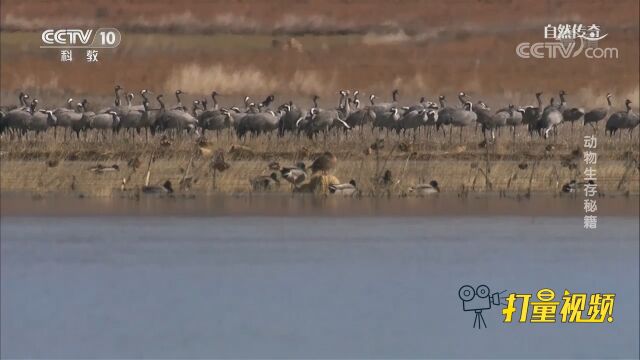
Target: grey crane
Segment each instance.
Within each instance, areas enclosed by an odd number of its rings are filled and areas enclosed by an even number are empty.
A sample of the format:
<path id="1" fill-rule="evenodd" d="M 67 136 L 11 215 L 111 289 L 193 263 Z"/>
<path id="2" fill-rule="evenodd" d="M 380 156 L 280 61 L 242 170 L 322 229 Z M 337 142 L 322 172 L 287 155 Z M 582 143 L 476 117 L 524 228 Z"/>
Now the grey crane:
<path id="1" fill-rule="evenodd" d="M 36 98 L 31 104 L 27 104 L 26 100 L 28 95 L 20 92 L 19 101 L 21 106 L 18 107 L 6 112 L 3 118 L 4 126 L 10 131 L 12 135 L 15 134 L 21 136 L 25 134 L 27 130 L 27 124 L 35 110 L 35 107 L 37 103 Z"/>
<path id="2" fill-rule="evenodd" d="M 463 134 L 463 128 L 469 126 L 473 125 L 477 120 L 477 115 L 473 110 L 473 106 L 470 101 L 466 101 L 465 108 L 461 109 L 454 109 L 451 114 L 451 118 L 450 122 L 452 127 L 460 127 L 460 141 L 462 144 Z M 450 131 L 450 143 L 451 141 L 451 135 L 452 131 Z"/>
<path id="3" fill-rule="evenodd" d="M 15 109 L 25 109 L 25 110 L 29 108 L 29 105 L 26 100 L 27 99 L 29 98 L 29 95 L 23 92 L 20 92 L 18 96 L 18 105 L 16 105 L 0 106 L 0 111 L 2 111 L 5 115 L 10 111 L 14 110 Z"/>
<path id="4" fill-rule="evenodd" d="M 438 112 L 438 122 L 436 125 L 436 131 L 442 127 L 444 136 L 446 136 L 446 129 L 444 128 L 445 124 L 450 126 L 451 122 L 451 114 L 455 108 L 447 106 L 446 99 L 445 95 L 439 95 L 440 110 Z"/>
<path id="5" fill-rule="evenodd" d="M 542 92 L 539 92 L 535 94 L 538 104 L 538 106 L 536 107 L 530 105 L 525 107 L 523 117 L 523 123 L 527 125 L 528 130 L 531 138 L 533 135 L 533 133 L 539 131 L 539 121 L 543 110 L 542 106 L 542 102 L 541 98 Z"/>
<path id="6" fill-rule="evenodd" d="M 74 110 L 65 109 L 62 111 L 57 111 L 61 109 L 57 109 L 54 113 L 55 116 L 56 114 L 57 122 L 56 126 L 64 128 L 64 133 L 63 137 L 66 141 L 67 131 L 70 129 L 76 133 L 79 139 L 79 131 L 85 128 L 87 124 L 82 124 L 83 120 L 85 120 L 84 107 L 82 103 L 77 103 Z"/>
<path id="7" fill-rule="evenodd" d="M 487 130 L 490 132 L 492 141 L 495 141 L 495 130 L 507 125 L 507 120 L 510 116 L 508 108 L 504 108 L 499 110 L 494 114 L 487 117 L 484 115 L 486 110 L 489 110 L 483 102 L 479 102 L 479 106 L 476 107 L 476 114 L 478 115 L 477 122 L 481 124 L 483 133 L 486 140 L 486 134 Z"/>
<path id="8" fill-rule="evenodd" d="M 278 126 L 278 135 L 283 137 L 286 132 L 293 132 L 296 128 L 296 123 L 303 115 L 302 111 L 291 101 L 287 104 L 281 105 L 279 109 L 284 111 L 284 113 L 280 119 Z"/>
<path id="9" fill-rule="evenodd" d="M 215 91 L 212 91 L 211 96 L 213 103 L 212 110 L 218 110 L 219 108 L 219 104 L 216 97 L 220 94 Z"/>
<path id="10" fill-rule="evenodd" d="M 127 96 L 127 103 L 128 103 L 126 111 L 122 111 L 122 115 L 120 117 L 120 123 L 117 130 L 124 129 L 126 132 L 130 132 L 132 139 L 135 139 L 135 133 L 140 133 L 141 128 L 143 125 L 143 118 L 146 111 L 143 103 L 142 108 L 138 106 L 133 107 L 132 102 L 134 98 L 134 94 L 130 92 Z M 145 101 L 143 98 L 143 102 Z"/>
<path id="11" fill-rule="evenodd" d="M 563 121 L 564 99 L 558 107 L 554 101 L 553 96 L 550 101 L 550 105 L 545 108 L 541 115 L 537 128 L 539 132 L 543 132 L 544 139 L 547 139 L 551 130 L 555 131 L 554 132 L 554 139 L 557 135 L 557 126 L 561 124 Z M 564 96 L 564 91 L 560 91 L 561 96 Z"/>
<path id="12" fill-rule="evenodd" d="M 270 105 L 274 102 L 275 98 L 276 97 L 272 94 L 269 94 L 262 102 L 258 104 L 258 107 L 259 111 L 268 110 L 269 110 Z"/>
<path id="13" fill-rule="evenodd" d="M 182 103 L 180 95 L 184 93 L 179 89 L 175 91 L 175 95 L 177 102 L 175 107 L 170 110 L 180 110 L 185 112 L 189 111 L 188 110 Z"/>
<path id="14" fill-rule="evenodd" d="M 626 110 L 624 111 L 619 111 L 612 114 L 607 121 L 606 126 L 605 132 L 609 132 L 609 135 L 612 136 L 620 130 L 620 135 L 623 129 L 628 129 L 631 138 L 633 130 L 638 126 L 639 121 L 638 114 L 633 112 L 631 106 L 631 102 L 628 98 L 625 102 Z"/>
<path id="15" fill-rule="evenodd" d="M 51 110 L 47 110 L 41 109 L 42 110 L 35 111 L 29 119 L 26 125 L 27 130 L 34 131 L 37 135 L 42 132 L 46 132 L 50 127 L 55 127 L 57 119 Z M 33 101 L 37 104 L 36 100 Z"/>
<path id="16" fill-rule="evenodd" d="M 352 128 L 359 126 L 362 132 L 365 125 L 373 122 L 376 118 L 376 114 L 370 106 L 360 108 L 360 100 L 355 97 L 354 102 L 355 109 L 349 114 L 345 120 L 346 123 Z"/>
<path id="17" fill-rule="evenodd" d="M 378 130 L 386 129 L 388 134 L 390 130 L 394 130 L 398 131 L 399 127 L 399 121 L 401 117 L 398 107 L 391 107 L 389 110 L 379 114 L 376 112 L 376 118 L 373 123 L 372 132 L 374 128 L 380 129 Z"/>
<path id="18" fill-rule="evenodd" d="M 246 112 L 241 111 L 239 108 L 234 106 L 228 109 L 221 109 L 221 110 L 226 117 L 228 122 L 229 122 L 230 126 L 231 127 L 237 130 L 238 125 L 244 117 L 248 115 L 248 113 Z"/>
<path id="19" fill-rule="evenodd" d="M 248 113 L 239 120 L 236 126 L 236 131 L 238 138 L 244 138 L 247 133 L 255 135 L 266 133 L 270 133 L 278 128 L 278 125 L 283 112 L 279 110 L 278 114 L 270 110 L 269 111 L 257 113 Z"/>
<path id="20" fill-rule="evenodd" d="M 119 127 L 120 119 L 116 111 L 109 111 L 105 113 L 96 114 L 89 118 L 89 128 L 94 129 L 103 134 L 103 138 L 106 138 L 106 131 L 111 129 L 112 133 L 112 138 L 115 133 L 118 127 Z M 96 139 L 98 135 L 96 132 Z"/>
<path id="21" fill-rule="evenodd" d="M 399 90 L 395 88 L 392 92 L 392 102 L 388 103 L 384 103 L 376 104 L 374 103 L 375 95 L 370 95 L 371 108 L 375 113 L 377 117 L 382 115 L 387 112 L 391 110 L 392 107 L 396 107 L 398 103 Z"/>
<path id="22" fill-rule="evenodd" d="M 508 109 L 509 115 L 506 126 L 510 126 L 512 133 L 514 142 L 515 141 L 516 133 L 517 126 L 521 125 L 523 122 L 525 110 L 521 108 L 516 109 L 516 107 L 512 104 L 510 104 Z"/>
<path id="23" fill-rule="evenodd" d="M 405 132 L 410 129 L 414 129 L 414 130 L 427 124 L 428 116 L 426 108 L 421 108 L 419 109 L 409 110 L 405 112 L 398 122 L 398 128 Z"/>
<path id="24" fill-rule="evenodd" d="M 206 102 L 203 102 L 205 109 L 197 116 L 198 122 L 202 129 L 204 135 L 206 130 L 216 131 L 217 136 L 219 136 L 220 131 L 230 126 L 230 122 L 226 114 L 218 108 L 218 104 L 215 98 L 217 94 L 214 90 L 211 95 L 213 100 L 214 108 L 210 110 L 206 108 Z"/>
<path id="25" fill-rule="evenodd" d="M 93 112 L 87 111 L 87 105 L 88 101 L 84 98 L 82 102 L 77 104 L 77 113 L 73 114 L 69 114 L 70 116 L 70 129 L 75 132 L 78 140 L 80 139 L 80 132 L 85 131 L 86 136 L 86 131 L 89 127 L 90 118 L 96 114 Z"/>
<path id="26" fill-rule="evenodd" d="M 559 95 L 561 100 L 562 113 L 563 117 L 563 121 L 571 123 L 571 132 L 573 135 L 574 122 L 580 120 L 584 115 L 586 111 L 582 108 L 572 107 L 568 107 L 565 96 L 568 95 L 562 90 Z"/>
<path id="27" fill-rule="evenodd" d="M 486 141 L 486 130 L 496 126 L 492 126 L 494 114 L 491 113 L 491 110 L 483 101 L 479 100 L 476 105 L 473 109 L 477 116 L 476 123 L 476 129 L 479 124 L 482 128 L 483 135 Z"/>
<path id="28" fill-rule="evenodd" d="M 348 129 L 350 128 L 348 124 L 341 119 L 339 111 L 335 109 L 325 109 L 313 108 L 311 111 L 311 118 L 307 124 L 305 130 L 309 138 L 313 138 L 313 136 L 323 132 L 325 140 L 329 129 L 336 125 L 340 125 Z"/>
<path id="29" fill-rule="evenodd" d="M 345 94 L 341 93 L 341 99 L 340 97 L 338 108 L 334 109 L 322 109 L 317 106 L 318 95 L 313 97 L 314 106 L 306 117 L 302 118 L 297 121 L 297 127 L 303 130 L 310 139 L 316 136 L 320 133 L 324 133 L 324 140 L 326 141 L 329 129 L 335 126 L 341 126 L 346 129 L 350 129 L 350 126 L 342 119 L 343 112 L 339 110 L 340 105 L 343 101 Z M 347 107 L 346 111 L 348 111 L 348 102 Z"/>
<path id="30" fill-rule="evenodd" d="M 188 113 L 183 110 L 176 109 L 166 110 L 164 103 L 162 100 L 163 96 L 161 93 L 157 98 L 157 99 L 161 106 L 161 110 L 158 114 L 158 117 L 156 122 L 162 130 L 172 129 L 181 132 L 182 130 L 193 131 L 197 131 L 198 120 Z"/>
<path id="31" fill-rule="evenodd" d="M 541 98 L 542 92 L 537 92 L 535 95 L 538 105 L 537 107 L 530 105 L 524 107 L 523 123 L 527 125 L 535 124 L 538 120 L 542 111 L 542 102 Z"/>
<path id="32" fill-rule="evenodd" d="M 117 85 L 114 87 L 115 97 L 114 103 L 116 107 L 120 107 L 121 105 L 121 101 L 119 91 L 124 89 L 119 85 Z"/>
<path id="33" fill-rule="evenodd" d="M 611 113 L 612 109 L 612 103 L 611 99 L 613 96 L 609 93 L 607 93 L 606 96 L 607 103 L 607 107 L 601 107 L 593 109 L 587 112 L 584 116 L 584 125 L 590 125 L 594 131 L 596 131 L 598 123 L 606 118 Z"/>
<path id="34" fill-rule="evenodd" d="M 143 111 L 143 115 L 140 121 L 140 128 L 145 128 L 145 140 L 148 141 L 148 134 L 150 131 L 153 136 L 158 128 L 158 119 L 161 113 L 165 110 L 161 108 L 150 108 L 149 98 L 146 96 L 153 93 L 149 90 L 143 89 L 140 93 L 143 99 L 142 109 L 138 109 L 135 107 L 133 107 L 139 111 Z"/>

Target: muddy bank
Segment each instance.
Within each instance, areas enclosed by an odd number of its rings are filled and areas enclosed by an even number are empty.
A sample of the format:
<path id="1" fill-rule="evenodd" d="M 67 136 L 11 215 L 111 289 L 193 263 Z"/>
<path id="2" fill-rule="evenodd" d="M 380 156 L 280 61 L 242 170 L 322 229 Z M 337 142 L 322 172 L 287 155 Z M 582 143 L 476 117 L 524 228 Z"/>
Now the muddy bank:
<path id="1" fill-rule="evenodd" d="M 268 194 L 218 195 L 202 195 L 144 196 L 136 200 L 122 197 L 84 198 L 61 194 L 43 197 L 22 193 L 2 193 L 0 207 L 2 216 L 201 216 L 333 216 L 337 217 L 356 216 L 399 216 L 403 217 L 424 216 L 583 216 L 583 196 L 562 196 L 547 194 L 535 194 L 528 198 L 521 196 L 501 196 L 495 193 L 471 194 L 462 198 L 453 194 L 442 194 L 430 197 L 343 198 L 328 196 Z M 612 195 L 598 198 L 598 215 L 636 217 L 639 213 L 639 196 Z"/>

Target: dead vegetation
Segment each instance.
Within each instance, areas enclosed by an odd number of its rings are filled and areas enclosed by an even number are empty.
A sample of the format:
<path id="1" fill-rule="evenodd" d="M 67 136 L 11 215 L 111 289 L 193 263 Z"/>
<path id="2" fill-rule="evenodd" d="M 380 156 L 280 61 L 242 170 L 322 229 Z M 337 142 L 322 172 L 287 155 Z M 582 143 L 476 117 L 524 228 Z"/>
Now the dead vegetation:
<path id="1" fill-rule="evenodd" d="M 597 19 L 605 24 L 637 24 L 638 2 L 631 0 L 615 2 L 615 6 L 606 1 L 542 1 L 472 0 L 452 2 L 435 2 L 420 0 L 389 1 L 381 0 L 277 0 L 273 1 L 245 0 L 182 1 L 178 8 L 174 2 L 168 0 L 131 2 L 126 0 L 107 1 L 99 0 L 90 2 L 75 0 L 60 2 L 26 2 L 18 0 L 4 0 L 2 4 L 2 30 L 20 31 L 41 29 L 45 26 L 100 26 L 108 24 L 129 32 L 238 33 L 336 34 L 376 32 L 391 32 L 402 29 L 411 35 L 429 29 L 450 25 L 454 13 L 457 27 L 478 26 L 488 28 L 487 23 L 498 27 L 513 26 L 515 16 L 518 26 L 526 26 L 541 19 L 545 21 L 562 22 L 588 21 L 594 14 L 598 14 Z"/>
<path id="2" fill-rule="evenodd" d="M 134 141 L 121 135 L 103 142 L 69 141 L 63 143 L 48 134 L 39 139 L 24 141 L 9 140 L 4 136 L 0 142 L 1 188 L 3 192 L 24 191 L 37 193 L 68 192 L 92 196 L 110 196 L 114 194 L 135 194 L 147 181 L 146 164 L 150 164 L 150 184 L 161 184 L 167 179 L 176 185 L 176 191 L 187 194 L 242 193 L 252 192 L 251 180 L 260 176 L 270 176 L 276 166 L 290 166 L 301 160 L 308 165 L 326 150 L 333 151 L 339 162 L 330 177 L 313 178 L 303 187 L 303 191 L 325 193 L 321 190 L 330 184 L 356 179 L 360 196 L 405 196 L 409 186 L 437 179 L 442 192 L 465 196 L 469 193 L 480 192 L 498 193 L 507 196 L 529 196 L 533 193 L 560 193 L 562 185 L 573 179 L 581 180 L 584 167 L 580 147 L 581 134 L 577 131 L 572 138 L 554 143 L 540 139 L 529 140 L 521 128 L 516 143 L 503 133 L 496 144 L 482 144 L 479 132 L 462 144 L 450 143 L 439 134 L 427 140 L 424 133 L 415 138 L 392 135 L 380 141 L 377 134 L 352 132 L 345 140 L 343 133 L 332 133 L 327 140 L 311 140 L 290 134 L 282 138 L 263 136 L 240 141 L 230 134 L 208 135 L 207 141 L 186 136 L 162 141 L 158 138 L 146 143 L 140 137 Z M 639 157 L 636 139 L 599 137 L 597 172 L 599 189 L 603 194 L 640 194 Z M 291 194 L 293 187 L 281 178 L 266 191 Z M 98 164 L 107 166 L 118 165 L 119 171 L 97 172 L 88 170 Z M 569 130 L 567 124 L 559 130 L 562 138 L 569 138 Z"/>

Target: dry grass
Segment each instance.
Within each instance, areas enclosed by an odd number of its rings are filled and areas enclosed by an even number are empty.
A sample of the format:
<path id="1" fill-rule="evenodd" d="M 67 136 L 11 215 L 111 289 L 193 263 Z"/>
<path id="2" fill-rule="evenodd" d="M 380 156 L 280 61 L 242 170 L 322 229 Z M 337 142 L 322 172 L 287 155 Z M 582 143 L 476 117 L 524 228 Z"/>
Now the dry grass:
<path id="1" fill-rule="evenodd" d="M 374 92 L 382 102 L 388 100 L 392 88 L 400 89 L 400 104 L 410 105 L 423 95 L 434 101 L 441 93 L 452 99 L 461 90 L 497 109 L 512 103 L 520 106 L 534 103 L 534 92 L 543 91 L 545 102 L 564 88 L 570 105 L 589 109 L 604 105 L 604 94 L 611 92 L 619 109 L 626 97 L 640 104 L 638 1 L 545 1 L 469 0 L 452 2 L 364 0 L 182 1 L 178 11 L 172 1 L 78 0 L 45 3 L 8 0 L 1 2 L 0 47 L 0 104 L 15 104 L 18 91 L 25 90 L 45 108 L 61 107 L 67 97 L 88 98 L 93 110 L 112 102 L 113 85 L 118 84 L 135 93 L 144 88 L 169 96 L 177 87 L 186 92 L 185 104 L 217 91 L 223 106 L 240 104 L 245 94 L 259 100 L 274 92 L 277 104 L 292 100 L 306 108 L 311 94 L 321 95 L 321 107 L 333 107 L 337 102 L 336 89 L 360 89 L 363 98 Z M 195 158 L 193 191 L 247 192 L 249 177 L 268 173 L 265 163 L 277 159 L 284 165 L 299 159 L 307 161 L 329 148 L 341 159 L 335 175 L 343 182 L 355 177 L 364 193 L 384 194 L 373 179 L 384 169 L 389 168 L 402 181 L 389 192 L 401 195 L 410 184 L 437 179 L 447 192 L 484 191 L 487 181 L 478 169 L 487 170 L 485 149 L 478 146 L 480 135 L 468 137 L 464 144 L 450 144 L 440 136 L 427 141 L 422 134 L 409 152 L 399 151 L 398 143 L 411 143 L 411 138 L 390 137 L 378 160 L 362 153 L 376 138 L 366 131 L 364 139 L 354 135 L 346 140 L 333 135 L 325 142 L 290 137 L 249 139 L 244 145 L 252 150 L 252 156 L 230 157 L 231 169 L 221 175 L 213 190 L 207 159 Z M 45 138 L 21 143 L 1 138 L 2 190 L 67 191 L 74 175 L 82 192 L 107 195 L 118 187 L 125 171 L 98 177 L 85 169 L 96 162 L 125 164 L 132 157 L 148 158 L 153 151 L 159 156 L 153 167 L 153 181 L 179 178 L 196 149 L 194 138 L 176 140 L 168 147 L 120 138 L 106 143 L 53 141 L 49 133 Z M 489 149 L 492 191 L 514 193 L 530 190 L 526 173 L 539 160 L 531 185 L 532 192 L 557 192 L 558 185 L 574 177 L 560 162 L 579 144 L 579 132 L 571 139 L 566 125 L 553 153 L 543 150 L 548 143 L 540 139 L 528 140 L 523 131 L 514 145 L 505 130 L 497 145 Z M 514 52 L 517 43 L 542 41 L 546 23 L 598 23 L 609 35 L 601 45 L 619 48 L 619 59 L 592 60 L 581 57 L 566 59 L 519 59 Z M 60 63 L 58 51 L 39 49 L 41 28 L 117 26 L 124 35 L 118 50 L 101 50 L 99 64 L 85 63 L 81 52 L 74 52 L 74 63 Z M 600 181 L 604 192 L 616 191 L 625 171 L 628 175 L 620 191 L 638 192 L 638 170 L 628 163 L 629 159 L 638 160 L 637 130 L 634 141 L 602 139 Z M 224 134 L 219 140 L 209 134 L 213 147 L 228 150 L 239 141 Z M 139 171 L 132 175 L 132 187 L 141 185 Z M 56 167 L 46 167 L 47 159 L 60 162 Z M 518 169 L 517 164 L 528 163 L 528 170 Z M 296 47 L 285 46 L 294 36 Z"/>
<path id="2" fill-rule="evenodd" d="M 26 141 L 3 139 L 0 143 L 2 174 L 0 185 L 2 191 L 57 192 L 70 192 L 72 182 L 75 188 L 74 192 L 92 196 L 106 196 L 119 192 L 122 178 L 128 178 L 127 187 L 133 189 L 144 184 L 145 165 L 135 171 L 126 165 L 132 158 L 139 158 L 144 165 L 153 153 L 155 160 L 151 168 L 152 183 L 160 183 L 169 178 L 176 185 L 184 176 L 191 177 L 190 193 L 242 193 L 252 191 L 249 181 L 252 177 L 271 174 L 267 165 L 274 160 L 285 166 L 300 160 L 308 163 L 328 148 L 340 159 L 333 174 L 343 183 L 355 178 L 363 196 L 405 195 L 409 186 L 435 179 L 441 184 L 442 191 L 464 195 L 469 192 L 494 192 L 513 195 L 532 193 L 558 193 L 562 185 L 572 179 L 580 180 L 583 167 L 582 159 L 571 154 L 580 144 L 580 132 L 576 131 L 572 139 L 567 124 L 560 131 L 563 140 L 557 142 L 552 150 L 544 150 L 552 142 L 539 139 L 529 140 L 522 128 L 514 144 L 505 130 L 496 144 L 486 148 L 479 145 L 482 136 L 468 129 L 464 144 L 458 144 L 456 137 L 452 145 L 440 135 L 427 140 L 422 132 L 414 143 L 411 136 L 406 137 L 393 135 L 386 137 L 385 146 L 376 157 L 375 151 L 366 151 L 378 136 L 367 131 L 361 136 L 356 130 L 346 140 L 342 134 L 332 133 L 325 142 L 322 138 L 314 141 L 290 135 L 280 138 L 263 136 L 242 142 L 224 132 L 220 137 L 208 133 L 208 150 L 224 149 L 231 169 L 214 176 L 210 167 L 212 150 L 204 155 L 192 137 L 175 138 L 169 146 L 162 146 L 157 138 L 147 143 L 121 136 L 103 141 L 53 141 L 50 133 L 41 139 Z M 634 140 L 599 137 L 598 180 L 600 192 L 640 194 L 639 161 L 636 132 Z M 95 174 L 87 170 L 98 163 L 105 165 L 119 164 L 120 172 Z M 391 186 L 380 185 L 378 180 L 387 168 L 394 175 Z M 291 187 L 282 179 L 282 185 L 273 191 L 290 193 Z M 568 162 L 577 165 L 577 169 L 569 169 Z M 519 169 L 525 163 L 527 169 Z"/>
<path id="3" fill-rule="evenodd" d="M 204 67 L 197 64 L 187 64 L 173 71 L 165 82 L 164 89 L 169 92 L 178 88 L 193 94 L 206 94 L 211 91 L 210 84 L 218 84 L 217 91 L 223 94 L 267 94 L 275 89 L 283 92 L 303 95 L 322 94 L 327 93 L 329 88 L 335 88 L 335 78 L 323 78 L 319 72 L 311 70 L 297 70 L 285 77 L 276 76 L 261 71 L 252 66 L 241 68 L 226 67 L 220 64 Z"/>
<path id="4" fill-rule="evenodd" d="M 135 93 L 144 88 L 160 92 L 174 91 L 178 87 L 190 91 L 192 96 L 201 96 L 214 90 L 235 98 L 226 101 L 237 101 L 246 95 L 262 97 L 275 92 L 280 102 L 316 93 L 332 104 L 339 88 L 358 89 L 366 93 L 374 93 L 386 101 L 393 87 L 400 88 L 401 102 L 410 103 L 424 95 L 434 100 L 439 94 L 452 95 L 462 90 L 497 107 L 510 103 L 529 104 L 536 100 L 532 94 L 543 90 L 545 99 L 563 89 L 567 91 L 570 103 L 588 107 L 602 106 L 606 92 L 614 93 L 620 106 L 625 98 L 639 101 L 638 80 L 639 57 L 638 34 L 631 32 L 616 33 L 606 45 L 619 48 L 620 59 L 592 60 L 581 57 L 563 60 L 517 58 L 513 49 L 518 42 L 539 39 L 538 30 L 497 35 L 472 34 L 465 38 L 426 40 L 390 41 L 380 34 L 382 40 L 370 45 L 363 43 L 368 36 L 306 36 L 298 38 L 303 51 L 285 50 L 273 43 L 284 43 L 286 38 L 257 35 L 128 35 L 118 50 L 104 50 L 100 52 L 101 63 L 87 64 L 81 52 L 76 51 L 73 64 L 61 63 L 57 51 L 38 49 L 39 38 L 36 33 L 1 33 L 0 90 L 3 104 L 14 103 L 17 92 L 24 90 L 53 106 L 59 106 L 66 96 L 83 97 L 90 95 L 109 96 L 116 83 Z"/>
<path id="5" fill-rule="evenodd" d="M 216 0 L 210 1 L 188 0 L 180 2 L 180 6 L 169 0 L 150 1 L 100 0 L 89 2 L 78 0 L 59 2 L 26 2 L 18 0 L 4 0 L 2 4 L 2 30 L 38 30 L 44 27 L 95 26 L 108 24 L 126 31 L 210 33 L 282 33 L 297 34 L 322 33 L 326 34 L 365 33 L 371 31 L 394 31 L 400 29 L 413 34 L 439 27 L 450 26 L 454 20 L 457 28 L 478 26 L 486 28 L 489 23 L 498 28 L 528 25 L 532 23 L 595 21 L 611 26 L 618 25 L 637 25 L 638 2 L 633 0 L 621 1 L 612 4 L 606 1 L 550 1 L 470 0 L 450 2 L 437 2 L 426 0 L 407 0 L 397 1 L 375 0 L 277 0 L 271 1 L 249 0 Z"/>

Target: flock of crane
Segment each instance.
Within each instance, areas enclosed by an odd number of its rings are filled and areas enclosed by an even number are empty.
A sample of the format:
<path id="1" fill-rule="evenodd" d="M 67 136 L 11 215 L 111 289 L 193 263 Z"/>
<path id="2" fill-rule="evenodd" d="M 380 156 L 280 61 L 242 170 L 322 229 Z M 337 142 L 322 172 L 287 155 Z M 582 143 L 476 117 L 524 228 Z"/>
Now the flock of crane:
<path id="1" fill-rule="evenodd" d="M 607 106 L 586 110 L 568 105 L 565 91 L 559 91 L 559 103 L 552 97 L 548 106 L 543 106 L 540 92 L 536 94 L 537 105 L 520 107 L 509 105 L 494 112 L 482 101 L 472 102 L 470 97 L 463 92 L 458 93 L 459 106 L 448 106 L 445 96 L 439 96 L 438 103 L 428 101 L 423 97 L 417 103 L 407 106 L 400 105 L 398 100 L 399 90 L 392 90 L 392 102 L 378 103 L 375 95 L 369 95 L 369 105 L 361 104 L 358 91 L 341 90 L 337 108 L 321 108 L 318 104 L 319 97 L 314 95 L 312 107 L 307 111 L 290 101 L 277 107 L 272 107 L 276 97 L 270 95 L 262 102 L 254 103 L 246 96 L 242 108 L 236 106 L 225 108 L 221 107 L 216 99 L 217 91 L 211 94 L 211 107 L 206 99 L 194 100 L 191 109 L 182 104 L 182 90 L 175 91 L 176 102 L 174 106 L 166 106 L 162 94 L 155 97 L 159 107 L 151 107 L 149 90 L 141 90 L 142 104 L 134 105 L 134 93 L 129 93 L 124 96 L 126 103 L 122 101 L 123 87 L 116 85 L 114 105 L 95 112 L 89 111 L 87 99 L 74 105 L 73 99 L 68 99 L 66 107 L 54 109 L 38 109 L 38 99 L 29 100 L 29 95 L 21 91 L 18 105 L 0 108 L 0 132 L 14 138 L 20 139 L 32 132 L 38 135 L 52 128 L 56 138 L 58 128 L 63 128 L 65 140 L 69 131 L 74 132 L 79 140 L 82 132 L 87 140 L 88 132 L 94 129 L 95 139 L 106 138 L 106 132 L 112 132 L 113 136 L 121 132 L 135 136 L 144 130 L 145 138 L 161 133 L 179 134 L 183 132 L 203 134 L 208 130 L 219 132 L 225 129 L 233 129 L 239 138 L 276 132 L 281 136 L 288 132 L 305 135 L 312 139 L 320 134 L 326 135 L 331 129 L 349 130 L 370 128 L 393 133 L 420 132 L 423 127 L 429 137 L 433 129 L 451 137 L 455 127 L 459 128 L 460 142 L 463 142 L 463 129 L 467 127 L 481 127 L 484 136 L 495 140 L 496 131 L 503 127 L 509 127 L 515 140 L 517 126 L 525 125 L 530 135 L 547 138 L 552 134 L 557 137 L 557 127 L 564 122 L 570 122 L 573 130 L 574 122 L 582 120 L 583 124 L 597 129 L 598 123 L 605 122 L 605 131 L 611 135 L 628 130 L 630 137 L 640 121 L 638 115 L 632 110 L 630 100 L 626 100 L 624 110 L 613 110 L 612 94 L 606 94 Z"/>

